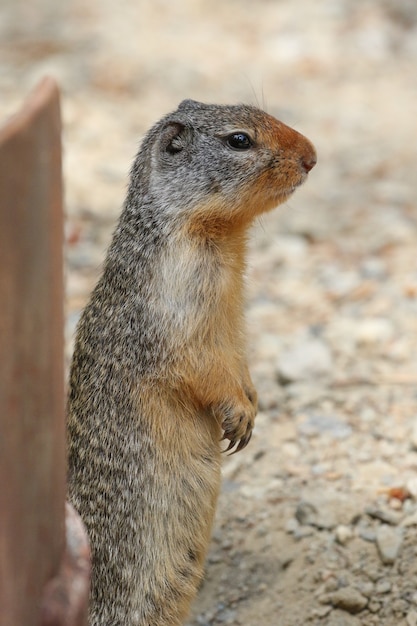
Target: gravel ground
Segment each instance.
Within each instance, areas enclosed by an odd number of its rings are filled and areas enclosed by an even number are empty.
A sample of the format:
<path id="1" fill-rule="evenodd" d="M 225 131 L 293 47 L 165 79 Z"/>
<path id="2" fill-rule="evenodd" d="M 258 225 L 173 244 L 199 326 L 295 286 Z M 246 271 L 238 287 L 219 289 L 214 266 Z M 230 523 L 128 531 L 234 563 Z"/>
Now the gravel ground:
<path id="1" fill-rule="evenodd" d="M 149 125 L 186 97 L 214 102 L 257 102 L 308 136 L 317 146 L 319 161 L 308 182 L 287 205 L 263 218 L 252 232 L 247 311 L 251 371 L 261 399 L 254 439 L 244 452 L 225 459 L 223 489 L 204 581 L 188 626 L 228 625 L 417 626 L 417 221 L 415 164 L 417 159 L 417 6 L 414 0 L 262 1 L 234 0 L 121 1 L 68 2 L 3 0 L 0 10 L 0 115 L 6 118 L 40 77 L 50 73 L 60 82 L 63 98 L 67 232 L 67 353 L 71 354 L 73 329 L 96 277 L 125 193 L 127 174 L 140 138 Z"/>

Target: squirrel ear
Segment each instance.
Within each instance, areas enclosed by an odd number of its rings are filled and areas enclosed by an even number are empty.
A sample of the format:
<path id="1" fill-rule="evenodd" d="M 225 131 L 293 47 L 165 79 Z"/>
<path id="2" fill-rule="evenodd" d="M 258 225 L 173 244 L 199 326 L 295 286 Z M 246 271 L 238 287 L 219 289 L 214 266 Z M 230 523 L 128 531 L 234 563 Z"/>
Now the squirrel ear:
<path id="1" fill-rule="evenodd" d="M 177 122 L 170 122 L 162 129 L 161 144 L 162 149 L 172 155 L 174 155 L 180 152 L 191 142 L 192 136 L 192 131 L 190 127 L 188 127 L 181 123 Z"/>

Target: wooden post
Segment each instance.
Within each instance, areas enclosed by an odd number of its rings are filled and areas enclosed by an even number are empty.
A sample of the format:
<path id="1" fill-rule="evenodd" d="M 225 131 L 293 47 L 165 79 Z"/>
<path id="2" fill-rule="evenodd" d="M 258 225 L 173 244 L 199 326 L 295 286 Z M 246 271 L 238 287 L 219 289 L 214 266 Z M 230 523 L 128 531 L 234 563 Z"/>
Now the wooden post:
<path id="1" fill-rule="evenodd" d="M 65 532 L 65 508 L 66 478 L 63 349 L 63 228 L 61 162 L 61 127 L 58 89 L 52 79 L 44 79 L 30 96 L 21 111 L 0 130 L 0 613 L 2 626 L 24 626 L 44 624 L 80 625 L 85 623 L 89 558 L 85 536 L 73 511 L 68 510 L 67 530 L 77 538 L 71 543 Z M 59 621 L 60 609 L 49 609 L 54 603 L 58 586 L 66 608 L 66 621 Z M 67 582 L 73 574 L 80 577 L 76 599 Z"/>

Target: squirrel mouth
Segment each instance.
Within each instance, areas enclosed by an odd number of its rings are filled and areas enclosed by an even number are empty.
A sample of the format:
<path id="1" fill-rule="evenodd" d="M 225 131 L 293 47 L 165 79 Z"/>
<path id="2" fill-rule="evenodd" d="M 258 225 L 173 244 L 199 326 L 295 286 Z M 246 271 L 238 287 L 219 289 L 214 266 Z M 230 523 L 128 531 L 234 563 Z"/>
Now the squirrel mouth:
<path id="1" fill-rule="evenodd" d="M 275 189 L 276 197 L 278 197 L 280 200 L 282 202 L 292 195 L 297 189 L 299 187 L 304 183 L 307 177 L 307 174 L 298 173 L 300 174 L 296 176 L 291 176 L 291 181 L 284 181 L 291 184 L 280 189 Z"/>
<path id="2" fill-rule="evenodd" d="M 302 185 L 305 179 L 301 179 L 301 180 L 285 189 L 276 190 L 274 196 L 275 196 L 274 200 L 279 204 L 283 203 L 289 199 L 294 193 L 298 187 Z"/>
<path id="3" fill-rule="evenodd" d="M 292 185 L 282 192 L 282 195 L 287 196 L 287 197 L 293 194 L 296 190 L 299 187 L 304 183 L 307 177 L 307 175 L 301 175 L 298 180 L 292 184 Z"/>

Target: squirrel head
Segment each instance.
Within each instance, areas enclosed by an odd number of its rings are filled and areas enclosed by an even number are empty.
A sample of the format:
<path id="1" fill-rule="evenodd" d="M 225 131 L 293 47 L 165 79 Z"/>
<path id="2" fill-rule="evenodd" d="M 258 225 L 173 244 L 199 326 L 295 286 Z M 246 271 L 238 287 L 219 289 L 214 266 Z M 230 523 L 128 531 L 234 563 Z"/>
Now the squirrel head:
<path id="1" fill-rule="evenodd" d="M 131 185 L 134 191 L 140 187 L 157 212 L 182 223 L 210 230 L 209 226 L 227 228 L 246 227 L 258 215 L 273 208 L 287 199 L 304 180 L 317 161 L 314 146 L 302 135 L 258 108 L 246 105 L 225 106 L 204 104 L 185 99 L 174 112 L 166 116 L 151 129 L 144 141 L 133 168 Z"/>

